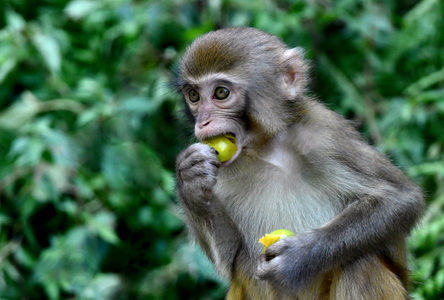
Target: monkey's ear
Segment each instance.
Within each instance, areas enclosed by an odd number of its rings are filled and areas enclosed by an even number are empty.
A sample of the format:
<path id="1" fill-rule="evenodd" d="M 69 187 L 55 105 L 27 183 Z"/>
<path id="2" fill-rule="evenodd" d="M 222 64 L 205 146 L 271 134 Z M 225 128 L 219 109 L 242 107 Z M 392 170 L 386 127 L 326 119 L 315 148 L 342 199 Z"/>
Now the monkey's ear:
<path id="1" fill-rule="evenodd" d="M 303 49 L 299 47 L 296 48 L 288 49 L 284 52 L 283 57 L 284 83 L 289 96 L 293 99 L 304 92 L 305 86 L 305 74 L 307 66 L 306 65 L 303 56 Z"/>

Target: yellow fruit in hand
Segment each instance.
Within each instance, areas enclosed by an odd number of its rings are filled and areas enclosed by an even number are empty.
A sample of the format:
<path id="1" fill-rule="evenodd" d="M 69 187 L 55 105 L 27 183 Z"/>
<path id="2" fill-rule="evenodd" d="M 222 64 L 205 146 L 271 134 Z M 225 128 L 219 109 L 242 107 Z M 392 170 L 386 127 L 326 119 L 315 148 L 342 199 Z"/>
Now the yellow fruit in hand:
<path id="1" fill-rule="evenodd" d="M 221 135 L 215 137 L 204 140 L 203 143 L 208 145 L 218 151 L 218 158 L 220 162 L 224 162 L 230 160 L 233 156 L 236 151 L 237 151 L 236 140 L 233 136 L 229 135 Z"/>
<path id="2" fill-rule="evenodd" d="M 268 234 L 264 234 L 266 235 L 260 239 L 258 241 L 264 245 L 263 253 L 265 253 L 268 247 L 281 239 L 282 239 L 295 235 L 294 233 L 288 230 L 284 229 L 280 229 L 272 232 Z"/>

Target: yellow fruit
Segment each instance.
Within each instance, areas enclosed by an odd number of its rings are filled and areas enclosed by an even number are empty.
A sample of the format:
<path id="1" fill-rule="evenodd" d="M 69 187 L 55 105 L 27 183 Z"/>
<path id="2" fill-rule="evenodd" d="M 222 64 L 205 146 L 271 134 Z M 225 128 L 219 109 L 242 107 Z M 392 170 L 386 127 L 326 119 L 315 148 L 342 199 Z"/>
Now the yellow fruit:
<path id="1" fill-rule="evenodd" d="M 268 247 L 281 239 L 282 239 L 295 235 L 294 233 L 288 230 L 284 229 L 280 229 L 272 232 L 268 234 L 264 234 L 266 235 L 260 239 L 258 241 L 264 245 L 263 253 L 265 253 L 265 252 Z"/>
<path id="2" fill-rule="evenodd" d="M 233 136 L 229 135 L 221 135 L 215 137 L 204 140 L 203 143 L 208 145 L 218 151 L 218 158 L 220 162 L 224 162 L 227 161 L 232 158 L 235 152 L 237 151 L 236 140 Z"/>

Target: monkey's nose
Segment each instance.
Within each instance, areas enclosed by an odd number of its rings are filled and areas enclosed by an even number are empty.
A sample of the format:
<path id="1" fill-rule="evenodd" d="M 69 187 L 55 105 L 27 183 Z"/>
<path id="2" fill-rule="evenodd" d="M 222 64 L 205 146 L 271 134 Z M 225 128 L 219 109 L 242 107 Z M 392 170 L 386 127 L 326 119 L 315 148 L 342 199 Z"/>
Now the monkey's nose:
<path id="1" fill-rule="evenodd" d="M 199 127 L 202 128 L 203 128 L 209 125 L 212 121 L 210 120 L 206 121 L 205 121 L 199 124 Z"/>

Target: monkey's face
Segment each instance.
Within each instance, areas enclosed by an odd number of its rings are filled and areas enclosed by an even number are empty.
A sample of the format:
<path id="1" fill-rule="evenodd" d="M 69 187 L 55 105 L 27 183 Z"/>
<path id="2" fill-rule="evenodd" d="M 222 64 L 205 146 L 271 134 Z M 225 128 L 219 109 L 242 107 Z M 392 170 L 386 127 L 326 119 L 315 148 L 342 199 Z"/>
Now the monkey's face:
<path id="1" fill-rule="evenodd" d="M 225 165 L 231 164 L 240 154 L 245 143 L 246 129 L 247 120 L 244 112 L 246 104 L 241 82 L 236 82 L 234 77 L 221 73 L 203 76 L 197 79 L 188 78 L 187 82 L 183 87 L 182 92 L 188 108 L 194 119 L 194 134 L 199 141 L 220 135 L 229 134 L 233 135 L 236 139 L 236 145 L 238 149 L 231 159 L 223 163 Z"/>
<path id="2" fill-rule="evenodd" d="M 289 49 L 277 38 L 259 30 L 250 28 L 228 28 L 208 33 L 197 39 L 187 50 L 181 62 L 176 84 L 178 89 L 183 95 L 186 102 L 187 111 L 194 121 L 195 126 L 194 133 L 199 140 L 223 134 L 231 133 L 236 137 L 238 150 L 230 161 L 224 164 L 230 164 L 247 148 L 254 149 L 263 144 L 264 140 L 270 138 L 279 131 L 284 129 L 295 121 L 299 96 L 302 95 L 304 65 L 301 52 L 296 49 Z"/>

